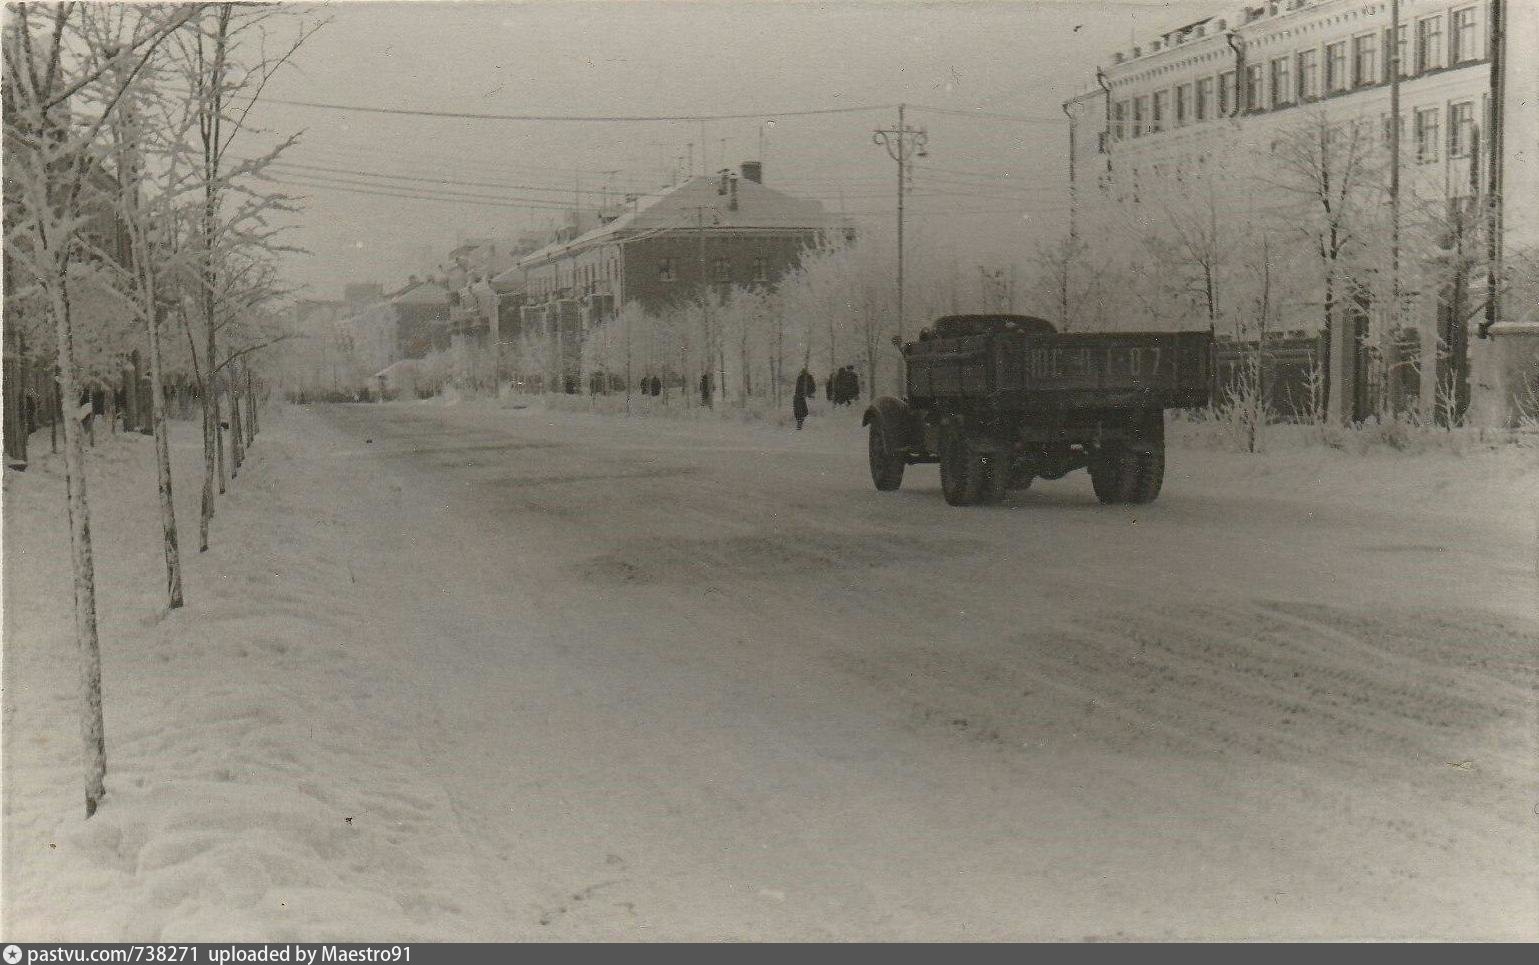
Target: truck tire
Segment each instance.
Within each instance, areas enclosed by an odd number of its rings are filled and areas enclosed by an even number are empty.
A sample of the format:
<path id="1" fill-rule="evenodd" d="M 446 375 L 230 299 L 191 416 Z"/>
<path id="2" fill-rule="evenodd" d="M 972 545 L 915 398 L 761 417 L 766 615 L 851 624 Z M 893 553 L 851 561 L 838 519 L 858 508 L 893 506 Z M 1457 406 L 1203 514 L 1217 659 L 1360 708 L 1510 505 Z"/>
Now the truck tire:
<path id="1" fill-rule="evenodd" d="M 1136 448 L 1124 443 L 1117 443 L 1105 449 L 1090 460 L 1089 469 L 1095 494 L 1102 504 L 1132 503 L 1145 505 L 1157 499 L 1162 486 L 1164 471 L 1164 448 L 1162 440 L 1146 448 Z"/>
<path id="2" fill-rule="evenodd" d="M 1005 450 L 992 448 L 979 451 L 980 469 L 984 476 L 980 497 L 980 503 L 991 505 L 998 504 L 1006 498 L 1010 485 L 1010 459 Z"/>
<path id="3" fill-rule="evenodd" d="M 1127 502 L 1135 504 L 1147 504 L 1153 502 L 1158 496 L 1161 490 L 1163 481 L 1165 456 L 1163 442 L 1149 450 L 1135 453 L 1136 459 L 1135 477 L 1128 490 Z"/>
<path id="4" fill-rule="evenodd" d="M 885 492 L 898 490 L 902 482 L 906 466 L 904 452 L 894 446 L 893 434 L 885 419 L 875 418 L 869 422 L 868 455 L 871 476 L 876 489 Z"/>
<path id="5" fill-rule="evenodd" d="M 948 504 L 954 506 L 967 506 L 977 504 L 981 494 L 985 464 L 960 430 L 949 426 L 941 430 L 939 442 L 939 465 L 943 496 Z"/>

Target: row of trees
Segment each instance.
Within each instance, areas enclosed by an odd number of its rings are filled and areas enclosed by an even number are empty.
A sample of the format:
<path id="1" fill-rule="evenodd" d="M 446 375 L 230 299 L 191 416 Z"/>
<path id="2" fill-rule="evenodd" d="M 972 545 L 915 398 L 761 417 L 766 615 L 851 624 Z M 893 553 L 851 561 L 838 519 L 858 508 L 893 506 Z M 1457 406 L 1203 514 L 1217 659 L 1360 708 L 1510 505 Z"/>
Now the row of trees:
<path id="1" fill-rule="evenodd" d="M 1477 125 L 1450 134 L 1431 164 L 1403 157 L 1397 231 L 1391 203 L 1387 125 L 1379 116 L 1342 119 L 1319 110 L 1265 137 L 1236 128 L 1209 146 L 1206 156 L 1177 158 L 1142 170 L 1117 167 L 1093 201 L 1086 197 L 1087 229 L 1041 248 L 1036 264 L 1050 318 L 1069 328 L 1128 327 L 1125 319 L 1156 327 L 1202 323 L 1247 344 L 1259 345 L 1269 333 L 1299 329 L 1322 332 L 1331 347 L 1312 417 L 1342 422 L 1403 411 L 1457 423 L 1469 403 L 1469 335 L 1487 304 L 1483 140 Z M 1357 366 L 1364 362 L 1352 397 L 1331 397 L 1331 367 Z M 1522 285 L 1534 262 L 1531 252 L 1510 252 L 1501 288 Z"/>
<path id="2" fill-rule="evenodd" d="M 200 400 L 205 450 L 198 547 L 206 551 L 218 494 L 236 474 L 257 428 L 261 349 L 282 337 L 269 307 L 284 294 L 276 278 L 281 217 L 297 209 L 290 198 L 262 189 L 258 177 L 294 140 L 264 151 L 250 145 L 248 118 L 267 84 L 319 24 L 295 8 L 233 4 L 17 4 L 10 7 L 4 29 L 4 229 L 6 352 L 29 354 L 46 345 L 62 403 L 63 459 L 72 553 L 75 622 L 80 651 L 86 815 L 93 815 L 104 795 L 105 758 L 91 521 L 80 420 L 70 416 L 86 388 L 112 382 L 133 353 L 146 360 L 163 535 L 167 606 L 183 605 L 179 536 L 172 493 L 165 388 L 171 378 L 190 379 Z"/>
<path id="3" fill-rule="evenodd" d="M 892 340 L 899 332 L 894 274 L 895 254 L 889 239 L 867 236 L 858 242 L 811 249 L 803 254 L 798 268 L 774 285 L 716 289 L 652 313 L 633 303 L 589 328 L 581 342 L 581 385 L 637 385 L 641 379 L 660 376 L 672 392 L 682 386 L 695 393 L 701 375 L 709 375 L 715 398 L 726 403 L 789 405 L 791 388 L 803 366 L 819 377 L 853 364 L 868 395 L 898 391 L 902 360 Z M 939 315 L 962 312 L 1024 310 L 1027 299 L 1004 282 L 1008 269 L 960 265 L 949 258 L 911 247 L 908 253 L 906 338 Z M 549 383 L 555 347 L 546 333 L 525 333 L 513 353 L 514 375 L 525 383 Z"/>

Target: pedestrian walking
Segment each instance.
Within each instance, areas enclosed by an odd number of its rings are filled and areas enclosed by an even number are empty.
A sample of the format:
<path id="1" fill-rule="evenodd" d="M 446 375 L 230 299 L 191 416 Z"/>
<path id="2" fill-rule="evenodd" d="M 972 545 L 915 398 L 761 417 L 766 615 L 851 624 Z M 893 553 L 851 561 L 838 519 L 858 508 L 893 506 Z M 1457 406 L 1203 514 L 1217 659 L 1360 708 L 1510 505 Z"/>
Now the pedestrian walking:
<path id="1" fill-rule="evenodd" d="M 795 428 L 800 431 L 808 414 L 807 391 L 809 384 L 812 391 L 816 393 L 816 382 L 804 369 L 802 374 L 806 376 L 805 380 L 799 376 L 796 383 L 793 395 L 793 416 L 795 420 Z"/>
<path id="2" fill-rule="evenodd" d="M 817 380 L 804 365 L 797 377 L 795 385 L 795 393 L 807 398 L 815 397 L 817 393 Z"/>

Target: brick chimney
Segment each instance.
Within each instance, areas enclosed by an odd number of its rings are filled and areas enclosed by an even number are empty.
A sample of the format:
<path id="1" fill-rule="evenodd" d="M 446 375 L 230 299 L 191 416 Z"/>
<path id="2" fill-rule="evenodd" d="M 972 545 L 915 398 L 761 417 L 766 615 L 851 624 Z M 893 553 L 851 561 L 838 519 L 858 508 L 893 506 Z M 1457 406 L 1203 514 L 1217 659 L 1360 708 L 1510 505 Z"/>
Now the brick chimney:
<path id="1" fill-rule="evenodd" d="M 744 161 L 741 165 L 741 174 L 744 179 L 757 184 L 763 184 L 763 166 L 762 161 Z"/>

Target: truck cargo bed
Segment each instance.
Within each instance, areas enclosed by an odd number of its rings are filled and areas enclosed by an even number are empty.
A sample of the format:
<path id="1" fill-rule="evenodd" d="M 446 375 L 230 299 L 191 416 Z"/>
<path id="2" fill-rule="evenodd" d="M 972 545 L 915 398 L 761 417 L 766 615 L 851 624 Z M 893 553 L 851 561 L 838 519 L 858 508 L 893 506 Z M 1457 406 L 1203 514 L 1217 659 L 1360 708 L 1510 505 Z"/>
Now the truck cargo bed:
<path id="1" fill-rule="evenodd" d="M 1003 330 L 989 333 L 924 338 L 905 347 L 908 397 L 915 402 L 978 402 L 1006 408 L 1166 408 L 1205 405 L 1209 399 L 1211 375 L 1211 334 L 1207 332 L 1132 332 L 1108 334 L 1064 334 Z"/>

